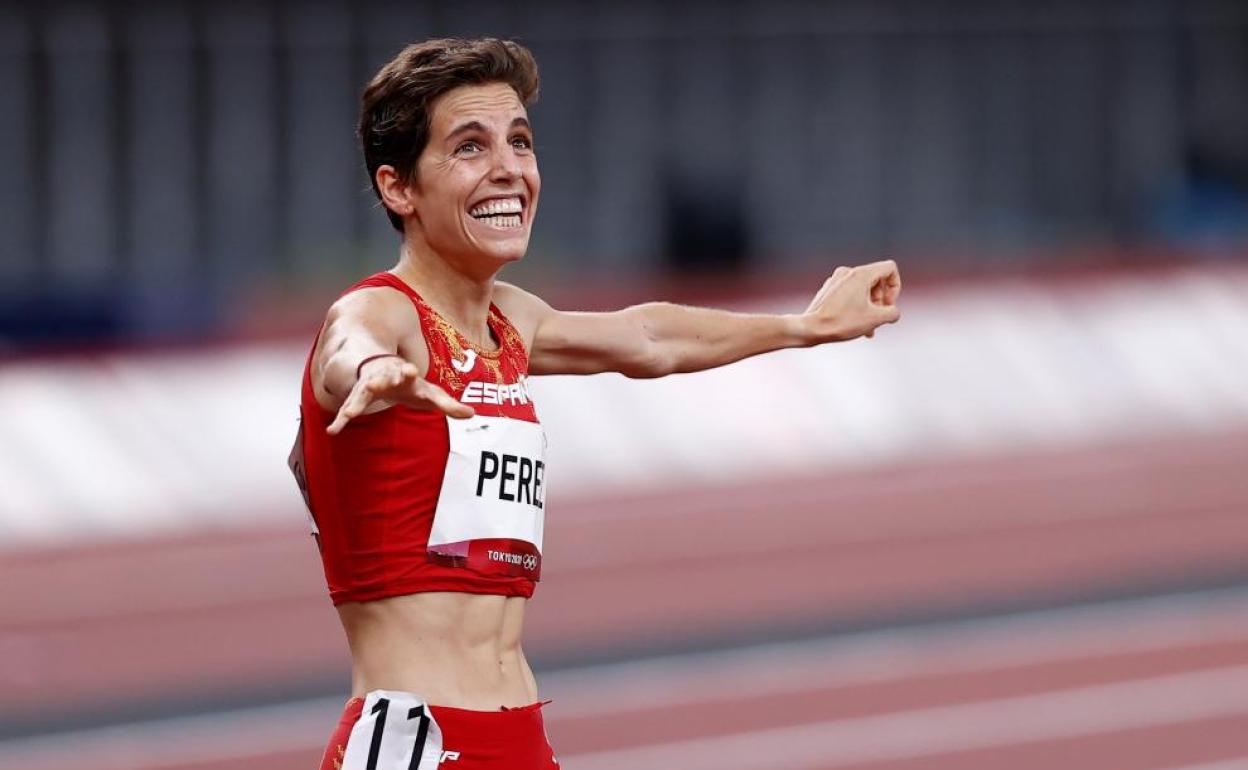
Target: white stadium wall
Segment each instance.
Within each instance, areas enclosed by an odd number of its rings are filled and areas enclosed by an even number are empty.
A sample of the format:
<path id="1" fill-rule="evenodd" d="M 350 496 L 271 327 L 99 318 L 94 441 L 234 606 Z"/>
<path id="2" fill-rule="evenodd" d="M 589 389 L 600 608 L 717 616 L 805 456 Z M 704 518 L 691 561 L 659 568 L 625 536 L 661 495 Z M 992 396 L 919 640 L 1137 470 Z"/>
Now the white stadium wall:
<path id="1" fill-rule="evenodd" d="M 1059 448 L 1156 435 L 1214 433 L 1248 425 L 1248 271 L 1227 268 L 1099 277 L 1058 283 L 1000 281 L 906 291 L 902 324 L 881 330 L 875 339 L 764 356 L 711 372 L 636 382 L 617 376 L 534 378 L 531 385 L 548 436 L 551 500 L 574 499 L 873 465 L 937 456 L 944 458 L 1032 448 Z M 296 427 L 300 372 L 310 339 L 196 351 L 112 355 L 86 360 L 33 360 L 0 367 L 0 402 L 7 405 L 0 431 L 0 548 L 289 523 L 305 514 L 284 462 Z M 801 308 L 804 297 L 778 297 L 747 306 L 790 311 Z"/>

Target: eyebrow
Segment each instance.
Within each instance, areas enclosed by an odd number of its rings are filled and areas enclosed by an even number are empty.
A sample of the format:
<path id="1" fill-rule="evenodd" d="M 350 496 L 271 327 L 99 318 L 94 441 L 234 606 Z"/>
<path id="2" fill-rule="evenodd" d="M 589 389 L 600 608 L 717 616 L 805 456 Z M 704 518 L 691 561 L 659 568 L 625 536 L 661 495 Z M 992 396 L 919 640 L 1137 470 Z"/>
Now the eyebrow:
<path id="1" fill-rule="evenodd" d="M 486 127 L 479 121 L 473 120 L 459 126 L 452 131 L 447 136 L 447 140 L 452 139 L 462 134 L 478 131 L 484 133 L 488 133 Z M 511 122 L 509 128 L 514 128 L 520 126 L 532 131 L 529 121 L 524 117 L 516 117 Z"/>

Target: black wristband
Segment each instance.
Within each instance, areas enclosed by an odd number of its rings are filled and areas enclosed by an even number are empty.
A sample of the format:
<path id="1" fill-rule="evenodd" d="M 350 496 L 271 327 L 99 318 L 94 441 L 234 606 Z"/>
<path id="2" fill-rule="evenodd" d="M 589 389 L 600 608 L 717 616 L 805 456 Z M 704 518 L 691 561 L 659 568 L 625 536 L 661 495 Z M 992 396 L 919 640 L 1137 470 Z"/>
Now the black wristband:
<path id="1" fill-rule="evenodd" d="M 356 381 L 360 379 L 362 368 L 365 364 L 373 360 L 386 357 L 397 357 L 402 358 L 402 356 L 396 353 L 381 353 L 368 356 L 363 359 L 357 364 L 356 375 Z"/>

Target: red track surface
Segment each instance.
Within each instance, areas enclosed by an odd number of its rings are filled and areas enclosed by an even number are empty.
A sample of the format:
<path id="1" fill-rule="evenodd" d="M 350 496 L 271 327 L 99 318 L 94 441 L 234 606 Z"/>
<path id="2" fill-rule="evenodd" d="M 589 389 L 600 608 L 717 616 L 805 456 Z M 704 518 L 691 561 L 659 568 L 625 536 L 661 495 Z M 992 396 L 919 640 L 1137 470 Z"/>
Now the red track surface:
<path id="1" fill-rule="evenodd" d="M 1058 453 L 938 463 L 724 489 L 552 506 L 546 577 L 531 608 L 525 644 L 532 658 L 558 660 L 734 634 L 1066 596 L 1243 573 L 1248 565 L 1248 435 L 1237 434 Z M 1248 756 L 1248 591 L 1209 604 L 1171 599 L 1147 611 L 1094 610 L 1015 626 L 973 623 L 949 632 L 897 631 L 878 637 L 833 637 L 811 645 L 699 656 L 681 665 L 659 663 L 554 674 L 545 681 L 551 735 L 566 767 L 795 768 L 1173 768 Z M 266 683 L 279 687 L 346 674 L 342 642 L 322 586 L 311 541 L 292 530 L 11 555 L 0 566 L 0 585 L 23 587 L 0 598 L 0 720 L 56 722 L 58 715 L 148 698 L 216 696 Z M 83 739 L 0 745 L 0 766 L 40 770 L 77 766 L 88 749 L 93 768 L 309 768 L 333 721 L 333 706 L 322 701 L 289 712 L 233 715 Z"/>

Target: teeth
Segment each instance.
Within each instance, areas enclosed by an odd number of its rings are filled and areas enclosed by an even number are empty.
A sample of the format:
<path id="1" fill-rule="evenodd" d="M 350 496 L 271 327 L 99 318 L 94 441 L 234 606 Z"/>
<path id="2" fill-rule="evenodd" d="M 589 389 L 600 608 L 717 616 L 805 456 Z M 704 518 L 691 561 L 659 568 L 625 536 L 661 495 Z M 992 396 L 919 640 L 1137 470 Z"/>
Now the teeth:
<path id="1" fill-rule="evenodd" d="M 479 220 L 497 228 L 519 228 L 521 225 L 521 217 L 518 215 L 495 214 L 478 217 Z"/>
<path id="2" fill-rule="evenodd" d="M 500 214 L 518 214 L 522 212 L 522 207 L 519 197 L 509 197 L 511 198 L 494 199 L 478 205 L 469 211 L 470 215 L 475 217 L 490 216 Z"/>

